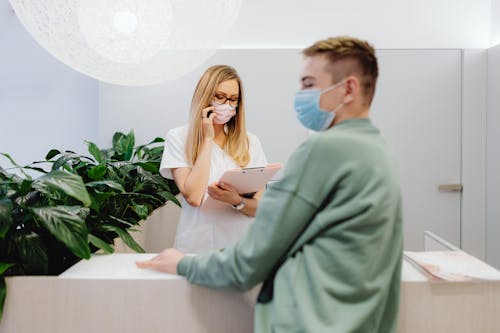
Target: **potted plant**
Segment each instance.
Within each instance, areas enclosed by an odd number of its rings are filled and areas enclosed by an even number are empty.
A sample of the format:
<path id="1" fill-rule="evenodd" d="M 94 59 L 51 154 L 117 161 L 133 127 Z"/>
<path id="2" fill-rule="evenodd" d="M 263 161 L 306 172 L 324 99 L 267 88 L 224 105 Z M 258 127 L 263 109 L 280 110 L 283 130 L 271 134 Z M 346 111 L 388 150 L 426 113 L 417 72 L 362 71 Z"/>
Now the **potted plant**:
<path id="1" fill-rule="evenodd" d="M 86 142 L 91 156 L 80 155 L 71 151 L 50 150 L 43 161 L 35 162 L 27 166 L 18 166 L 8 154 L 1 154 L 11 161 L 17 173 L 0 168 L 0 319 L 6 294 L 5 275 L 58 275 L 81 259 L 88 259 L 92 253 L 101 250 L 107 253 L 113 253 L 113 240 L 118 237 L 129 247 L 138 252 L 145 252 L 128 233 L 156 209 L 170 201 L 180 205 L 175 196 L 179 192 L 173 181 L 165 179 L 158 173 L 163 149 L 163 139 L 157 138 L 145 145 L 136 146 L 133 131 L 126 135 L 117 131 L 113 137 L 112 149 L 100 149 L 93 142 Z M 32 177 L 32 173 L 39 173 L 39 177 Z"/>

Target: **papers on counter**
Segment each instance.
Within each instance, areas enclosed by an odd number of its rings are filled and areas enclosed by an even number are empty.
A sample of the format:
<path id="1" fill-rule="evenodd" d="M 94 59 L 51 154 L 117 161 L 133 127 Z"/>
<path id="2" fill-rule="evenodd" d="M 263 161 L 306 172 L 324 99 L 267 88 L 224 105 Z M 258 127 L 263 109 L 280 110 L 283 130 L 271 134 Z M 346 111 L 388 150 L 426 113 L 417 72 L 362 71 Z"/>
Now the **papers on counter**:
<path id="1" fill-rule="evenodd" d="M 480 260 L 462 251 L 459 250 L 455 251 L 441 251 L 419 252 L 404 251 L 404 256 L 407 261 L 413 265 L 429 278 L 430 281 L 448 281 L 453 282 L 476 281 L 485 281 L 500 280 L 500 271 L 499 271 Z"/>

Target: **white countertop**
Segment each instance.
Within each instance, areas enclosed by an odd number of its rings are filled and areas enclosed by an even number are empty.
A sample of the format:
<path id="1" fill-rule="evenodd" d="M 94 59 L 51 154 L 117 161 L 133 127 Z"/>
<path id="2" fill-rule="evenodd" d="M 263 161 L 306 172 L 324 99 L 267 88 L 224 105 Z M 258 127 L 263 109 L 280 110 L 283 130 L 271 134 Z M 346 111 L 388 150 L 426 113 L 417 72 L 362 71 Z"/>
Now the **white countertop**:
<path id="1" fill-rule="evenodd" d="M 78 279 L 160 279 L 164 280 L 179 279 L 183 277 L 176 276 L 147 269 L 140 269 L 136 267 L 135 262 L 140 261 L 147 260 L 157 255 L 153 253 L 137 254 L 139 253 L 119 253 L 117 254 L 101 254 L 93 255 L 90 260 L 82 260 L 61 274 L 59 278 L 69 279 L 73 278 Z M 409 263 L 403 260 L 402 275 L 401 280 L 405 282 L 418 282 L 427 281 L 427 278 Z"/>
<path id="2" fill-rule="evenodd" d="M 119 253 L 115 254 L 94 254 L 90 260 L 82 260 L 58 276 L 60 278 L 69 279 L 73 278 L 78 279 L 160 279 L 164 280 L 179 279 L 183 279 L 181 277 L 147 269 L 140 269 L 136 267 L 135 262 L 147 260 L 155 256 L 157 254 L 147 253 L 140 254 L 138 253 Z"/>

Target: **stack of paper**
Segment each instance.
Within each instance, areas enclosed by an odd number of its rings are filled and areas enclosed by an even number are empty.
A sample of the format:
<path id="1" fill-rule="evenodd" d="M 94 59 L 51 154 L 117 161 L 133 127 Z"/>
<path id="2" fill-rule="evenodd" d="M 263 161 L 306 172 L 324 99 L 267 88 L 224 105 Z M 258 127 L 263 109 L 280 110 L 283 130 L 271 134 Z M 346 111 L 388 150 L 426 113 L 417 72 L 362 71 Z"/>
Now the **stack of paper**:
<path id="1" fill-rule="evenodd" d="M 456 251 L 441 251 L 419 252 L 413 252 L 405 251 L 404 255 L 406 260 L 423 272 L 431 281 L 450 281 L 454 282 L 463 281 L 500 280 L 500 271 L 497 270 L 478 259 L 462 251 L 458 250 Z"/>

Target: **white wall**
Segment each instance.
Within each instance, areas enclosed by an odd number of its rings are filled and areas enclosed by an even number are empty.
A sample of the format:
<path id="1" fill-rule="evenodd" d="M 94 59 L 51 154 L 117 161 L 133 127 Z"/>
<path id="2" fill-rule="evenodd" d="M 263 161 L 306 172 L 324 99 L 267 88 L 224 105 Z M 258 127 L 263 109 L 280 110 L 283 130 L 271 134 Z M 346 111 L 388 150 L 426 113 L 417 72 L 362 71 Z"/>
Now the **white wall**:
<path id="1" fill-rule="evenodd" d="M 15 160 L 22 164 L 29 163 L 35 160 L 42 160 L 50 148 L 71 149 L 84 152 L 83 140 L 98 140 L 98 85 L 96 81 L 80 74 L 57 61 L 35 42 L 20 23 L 6 0 L 1 0 L 0 5 L 0 152 L 10 153 Z M 0 165 L 7 167 L 11 165 L 7 160 L 0 158 Z"/>
<path id="2" fill-rule="evenodd" d="M 378 48 L 460 48 L 483 47 L 489 46 L 491 31 L 499 31 L 497 19 L 491 27 L 490 17 L 494 18 L 491 8 L 498 8 L 499 0 L 440 0 L 404 1 L 382 0 L 378 1 L 360 0 L 345 2 L 326 0 L 303 1 L 299 0 L 280 1 L 276 0 L 244 0 L 239 19 L 224 44 L 226 48 L 244 48 L 267 47 L 271 48 L 302 47 L 320 38 L 333 35 L 348 34 L 368 39 Z M 0 115 L 9 121 L 0 121 L 0 151 L 11 152 L 19 162 L 27 162 L 40 157 L 51 147 L 83 149 L 82 139 L 97 140 L 98 132 L 96 85 L 94 81 L 84 77 L 61 64 L 38 46 L 26 32 L 12 13 L 8 1 L 4 0 L 0 2 L 0 78 Z M 30 135 L 19 135 L 21 126 L 23 132 Z"/>
<path id="3" fill-rule="evenodd" d="M 215 64 L 227 64 L 235 67 L 241 76 L 245 91 L 247 129 L 258 136 L 261 141 L 270 162 L 285 162 L 294 149 L 307 137 L 308 133 L 297 120 L 293 108 L 293 95 L 299 85 L 299 73 L 302 57 L 299 50 L 257 50 L 226 50 L 219 51 L 200 68 L 178 80 L 153 87 L 126 87 L 102 83 L 100 85 L 100 136 L 102 145 L 108 145 L 115 131 L 127 132 L 133 128 L 138 142 L 146 142 L 157 136 L 164 136 L 169 129 L 188 123 L 190 102 L 197 82 L 205 68 Z"/>
<path id="4" fill-rule="evenodd" d="M 491 264 L 500 269 L 500 45 L 488 50 L 488 102 L 487 125 L 487 260 Z"/>
<path id="5" fill-rule="evenodd" d="M 491 45 L 499 45 L 500 43 L 500 0 L 491 0 Z"/>
<path id="6" fill-rule="evenodd" d="M 482 50 L 379 50 L 381 77 L 373 109 L 373 118 L 396 148 L 397 153 L 406 163 L 401 173 L 406 200 L 407 226 L 411 226 L 406 242 L 409 248 L 418 249 L 425 229 L 429 229 L 480 258 L 485 258 L 485 225 L 486 69 L 486 51 Z M 203 69 L 214 63 L 227 63 L 234 66 L 240 71 L 246 90 L 248 128 L 259 136 L 271 162 L 285 162 L 289 155 L 308 134 L 296 120 L 293 110 L 293 94 L 297 87 L 301 55 L 297 49 L 232 50 L 226 49 L 220 51 L 201 68 L 179 80 L 154 87 L 131 88 L 100 83 L 100 135 L 103 144 L 108 144 L 114 132 L 134 129 L 138 141 L 143 142 L 162 135 L 169 129 L 187 122 L 189 103 L 196 83 Z M 460 194 L 438 193 L 436 189 L 439 184 L 461 182 L 466 187 L 460 202 Z M 436 136 L 430 137 L 431 128 Z M 423 128 L 427 136 L 421 137 Z M 426 209 L 420 209 L 423 203 Z"/>
<path id="7" fill-rule="evenodd" d="M 487 50 L 464 50 L 462 58 L 462 89 L 461 150 L 461 178 L 464 189 L 462 194 L 461 229 L 461 247 L 467 252 L 483 260 L 486 258 L 486 149 L 487 83 Z"/>
<path id="8" fill-rule="evenodd" d="M 379 49 L 412 48 L 485 48 L 494 43 L 500 43 L 500 0 L 437 0 L 405 1 L 383 0 L 376 1 L 356 0 L 345 2 L 326 0 L 301 1 L 297 0 L 280 1 L 276 0 L 244 0 L 239 19 L 224 44 L 224 48 L 301 48 L 320 38 L 335 35 L 346 34 L 368 39 Z M 97 84 L 59 63 L 37 45 L 19 23 L 11 11 L 7 0 L 0 1 L 0 152 L 10 152 L 21 164 L 37 159 L 41 159 L 48 149 L 54 147 L 83 150 L 83 139 L 98 141 L 99 124 L 115 124 L 114 129 L 120 129 L 126 115 L 118 111 L 98 120 L 97 107 Z M 492 108 L 500 109 L 498 100 L 494 100 L 494 94 L 499 95 L 498 88 L 493 89 L 491 84 L 498 84 L 498 64 L 490 64 L 490 81 L 488 137 L 490 144 L 488 148 L 488 180 L 499 185 L 492 170 L 500 170 L 500 161 L 496 164 L 496 156 L 500 156 L 491 143 L 500 141 L 500 137 L 492 138 L 500 129 Z M 500 216 L 500 211 L 494 211 L 500 198 L 490 184 L 488 194 L 488 236 L 490 240 L 488 247 L 489 258 L 500 251 L 494 247 L 493 232 L 500 236 L 500 223 L 493 224 L 493 216 Z M 146 98 L 138 110 L 143 119 L 147 119 L 149 102 Z M 151 129 L 138 134 L 144 139 L 163 134 Z M 474 162 L 474 147 L 469 145 L 470 158 L 463 152 L 470 166 Z M 111 127 L 105 127 L 102 132 L 106 134 L 101 141 L 107 142 Z M 490 63 L 494 55 L 500 53 L 497 49 L 490 51 Z M 471 206 L 468 215 L 473 216 L 477 206 Z M 251 120 L 251 127 L 258 126 L 260 120 Z M 476 235 L 483 233 L 481 227 L 471 232 Z M 156 129 L 164 126 L 152 120 Z M 5 165 L 4 160 L 0 159 L 0 165 Z M 169 122 L 166 128 L 176 124 Z M 495 78 L 491 72 L 497 70 Z M 479 137 L 473 140 L 483 140 Z"/>
<path id="9" fill-rule="evenodd" d="M 327 36 L 348 34 L 370 40 L 378 48 L 487 48 L 490 44 L 490 14 L 491 0 L 408 0 L 404 1 L 386 0 L 361 0 L 343 1 L 321 0 L 244 0 L 240 16 L 225 45 L 229 48 L 246 47 L 292 47 L 301 48 L 316 40 Z"/>

